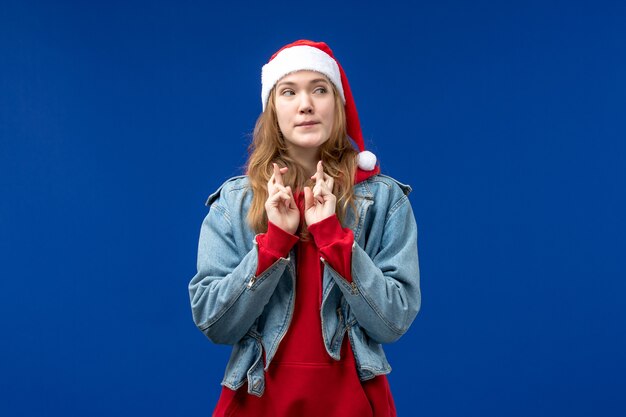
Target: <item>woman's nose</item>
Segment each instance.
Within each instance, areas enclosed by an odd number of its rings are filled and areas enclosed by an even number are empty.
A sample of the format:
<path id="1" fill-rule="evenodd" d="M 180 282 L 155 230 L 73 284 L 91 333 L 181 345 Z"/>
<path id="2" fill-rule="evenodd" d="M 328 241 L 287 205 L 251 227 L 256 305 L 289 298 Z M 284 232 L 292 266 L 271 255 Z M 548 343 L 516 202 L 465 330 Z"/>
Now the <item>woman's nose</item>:
<path id="1" fill-rule="evenodd" d="M 300 99 L 299 113 L 312 113 L 313 109 L 313 103 L 311 98 L 309 94 L 301 94 Z"/>

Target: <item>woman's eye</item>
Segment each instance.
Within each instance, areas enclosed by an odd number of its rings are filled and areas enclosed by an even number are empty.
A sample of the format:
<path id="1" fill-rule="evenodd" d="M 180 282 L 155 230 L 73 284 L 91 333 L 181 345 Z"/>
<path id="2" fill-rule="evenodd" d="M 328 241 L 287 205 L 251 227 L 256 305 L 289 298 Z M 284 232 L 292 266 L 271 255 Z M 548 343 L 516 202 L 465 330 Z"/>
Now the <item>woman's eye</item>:
<path id="1" fill-rule="evenodd" d="M 318 93 L 323 94 L 327 92 L 327 89 L 324 87 L 319 87 L 315 89 L 314 92 Z"/>
<path id="2" fill-rule="evenodd" d="M 291 90 L 283 90 L 281 94 L 281 95 L 286 96 L 291 96 L 296 94 Z"/>

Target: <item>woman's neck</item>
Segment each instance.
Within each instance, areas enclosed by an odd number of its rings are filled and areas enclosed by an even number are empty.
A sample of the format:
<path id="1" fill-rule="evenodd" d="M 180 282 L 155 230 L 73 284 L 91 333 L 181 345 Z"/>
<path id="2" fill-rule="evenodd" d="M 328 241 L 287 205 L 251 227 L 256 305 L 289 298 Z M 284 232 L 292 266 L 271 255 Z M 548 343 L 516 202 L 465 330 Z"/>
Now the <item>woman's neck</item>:
<path id="1" fill-rule="evenodd" d="M 317 167 L 317 163 L 320 158 L 320 154 L 318 149 L 314 148 L 308 149 L 299 149 L 295 152 L 292 148 L 289 153 L 289 156 L 298 163 L 309 176 L 311 176 L 315 174 Z"/>

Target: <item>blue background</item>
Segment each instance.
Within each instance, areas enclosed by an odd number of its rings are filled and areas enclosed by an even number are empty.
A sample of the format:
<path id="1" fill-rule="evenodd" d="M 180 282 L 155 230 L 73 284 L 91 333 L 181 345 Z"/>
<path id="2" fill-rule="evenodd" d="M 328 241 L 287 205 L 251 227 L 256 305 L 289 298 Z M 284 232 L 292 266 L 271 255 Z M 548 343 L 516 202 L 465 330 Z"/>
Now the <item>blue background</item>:
<path id="1" fill-rule="evenodd" d="M 254 123 L 260 111 L 260 68 L 280 46 L 300 38 L 328 41 L 349 76 L 369 148 L 378 155 L 383 172 L 414 186 L 410 196 L 418 222 L 423 308 L 408 334 L 386 349 L 394 370 L 389 376 L 400 416 L 626 416 L 626 70 L 626 7 L 624 2 L 532 1 L 440 1 L 409 3 L 318 2 L 311 4 L 295 3 L 171 1 L 47 2 L 2 0 L 0 11 L 0 372 L 0 413 L 4 416 L 209 416 L 217 398 L 229 347 L 212 345 L 192 324 L 186 284 L 194 274 L 197 242 L 206 197 L 226 178 L 241 172 Z"/>

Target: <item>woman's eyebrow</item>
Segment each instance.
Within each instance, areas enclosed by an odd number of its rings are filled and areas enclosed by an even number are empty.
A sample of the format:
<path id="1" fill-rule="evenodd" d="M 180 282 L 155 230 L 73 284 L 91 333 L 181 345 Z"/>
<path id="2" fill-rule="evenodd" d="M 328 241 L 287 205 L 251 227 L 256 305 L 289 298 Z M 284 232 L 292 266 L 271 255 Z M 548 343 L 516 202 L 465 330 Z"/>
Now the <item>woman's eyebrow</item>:
<path id="1" fill-rule="evenodd" d="M 321 82 L 328 83 L 327 79 L 319 78 L 317 79 L 312 80 L 308 83 L 311 84 L 317 83 Z"/>
<path id="2" fill-rule="evenodd" d="M 313 84 L 321 82 L 328 83 L 326 84 L 330 83 L 325 79 L 321 78 L 317 78 L 309 81 L 308 84 Z M 295 86 L 296 84 L 295 82 L 289 81 L 282 81 L 278 83 L 277 86 L 278 87 L 282 85 L 291 86 Z"/>

